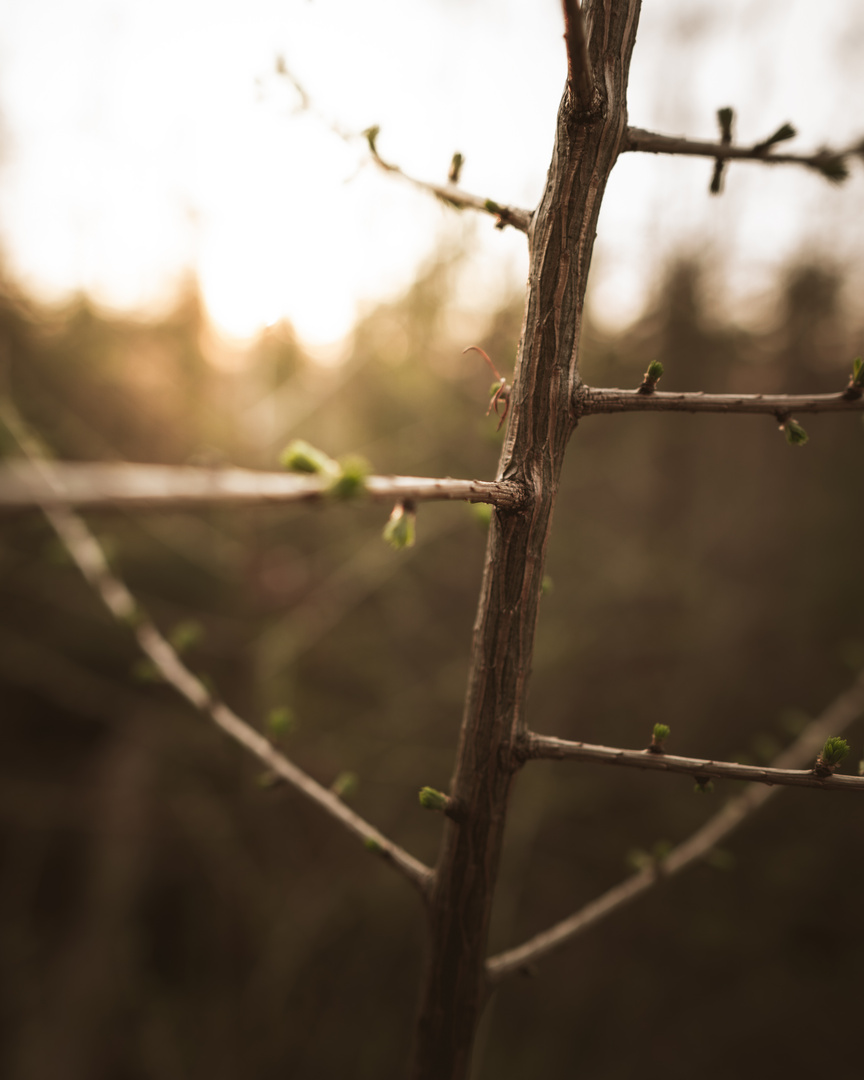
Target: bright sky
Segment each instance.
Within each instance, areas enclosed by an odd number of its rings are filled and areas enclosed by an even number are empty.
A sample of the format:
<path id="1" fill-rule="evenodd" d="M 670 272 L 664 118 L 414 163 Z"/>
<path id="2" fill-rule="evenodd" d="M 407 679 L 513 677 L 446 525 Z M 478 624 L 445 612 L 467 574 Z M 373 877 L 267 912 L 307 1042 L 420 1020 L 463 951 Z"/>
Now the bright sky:
<path id="1" fill-rule="evenodd" d="M 559 0 L 129 0 L 6 0 L 0 8 L 0 238 L 7 268 L 30 290 L 52 300 L 84 288 L 105 304 L 120 309 L 163 306 L 190 269 L 199 276 L 210 313 L 222 329 L 241 336 L 286 316 L 308 344 L 332 343 L 347 333 L 358 309 L 407 287 L 419 265 L 443 240 L 471 245 L 459 292 L 465 306 L 488 305 L 524 279 L 527 266 L 524 237 L 471 214 L 457 214 L 371 166 L 362 140 L 345 143 L 314 115 L 297 113 L 298 96 L 274 72 L 279 53 L 309 93 L 317 112 L 353 132 L 379 123 L 381 153 L 418 177 L 443 180 L 454 149 L 466 155 L 462 184 L 482 196 L 532 207 L 539 198 L 550 156 L 555 113 L 565 73 Z M 629 95 L 631 123 L 668 132 L 713 138 L 718 106 L 735 106 L 741 141 L 756 141 L 791 119 L 801 134 L 789 149 L 848 145 L 864 136 L 864 3 L 853 0 L 672 0 L 645 0 Z M 731 168 L 722 199 L 707 196 L 710 162 L 626 154 L 613 174 L 600 222 L 593 303 L 600 317 L 611 324 L 632 318 L 649 295 L 664 257 L 675 248 L 708 251 L 737 269 L 725 278 L 729 304 L 746 314 L 748 298 L 765 293 L 773 271 L 787 256 L 813 247 L 849 264 L 864 263 L 864 167 L 840 190 L 802 169 Z"/>

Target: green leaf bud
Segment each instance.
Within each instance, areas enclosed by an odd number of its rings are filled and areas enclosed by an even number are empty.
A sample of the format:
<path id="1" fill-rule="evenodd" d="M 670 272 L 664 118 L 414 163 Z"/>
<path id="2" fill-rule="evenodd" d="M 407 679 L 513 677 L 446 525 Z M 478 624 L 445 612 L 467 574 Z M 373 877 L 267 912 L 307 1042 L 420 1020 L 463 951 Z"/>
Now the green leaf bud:
<path id="1" fill-rule="evenodd" d="M 355 772 L 349 771 L 344 771 L 334 780 L 330 787 L 331 792 L 341 799 L 346 800 L 355 794 L 359 786 L 359 777 Z"/>
<path id="2" fill-rule="evenodd" d="M 373 125 L 363 131 L 362 134 L 366 138 L 372 153 L 377 156 L 376 140 L 380 132 L 380 125 Z"/>
<path id="3" fill-rule="evenodd" d="M 446 808 L 448 803 L 448 797 L 443 793 L 433 788 L 427 786 L 422 788 L 419 793 L 419 799 L 420 805 L 426 809 L 441 811 L 443 812 Z"/>
<path id="4" fill-rule="evenodd" d="M 448 172 L 448 181 L 453 184 L 458 184 L 460 179 L 462 168 L 464 164 L 464 156 L 459 152 L 454 152 Z"/>
<path id="5" fill-rule="evenodd" d="M 849 177 L 849 171 L 844 155 L 831 153 L 830 151 L 822 151 L 812 159 L 811 165 L 832 183 L 841 183 Z"/>
<path id="6" fill-rule="evenodd" d="M 170 633 L 168 639 L 176 652 L 183 653 L 200 642 L 204 634 L 203 626 L 197 620 L 187 619 L 176 624 Z"/>
<path id="7" fill-rule="evenodd" d="M 657 723 L 653 726 L 652 735 L 652 741 L 661 744 L 670 736 L 671 730 L 668 725 L 661 723 Z"/>
<path id="8" fill-rule="evenodd" d="M 396 503 L 390 517 L 384 527 L 382 534 L 384 540 L 396 551 L 414 546 L 416 534 L 416 511 L 412 503 L 406 500 Z"/>
<path id="9" fill-rule="evenodd" d="M 722 141 L 727 143 L 732 141 L 732 128 L 734 120 L 734 110 L 730 107 L 722 107 L 717 112 L 717 118 L 720 129 Z"/>
<path id="10" fill-rule="evenodd" d="M 278 739 L 289 735 L 297 731 L 298 723 L 294 712 L 289 706 L 280 706 L 272 708 L 267 716 L 266 723 L 272 737 Z"/>
<path id="11" fill-rule="evenodd" d="M 352 455 L 340 459 L 338 466 L 338 473 L 333 479 L 328 488 L 328 494 L 339 499 L 351 499 L 363 493 L 366 489 L 366 478 L 371 470 L 369 462 L 360 456 Z"/>
<path id="12" fill-rule="evenodd" d="M 382 846 L 374 839 L 370 837 L 363 840 L 365 849 L 373 853 L 379 853 L 383 851 Z"/>
<path id="13" fill-rule="evenodd" d="M 646 372 L 646 377 L 656 382 L 658 380 L 664 375 L 664 365 L 659 361 L 654 360 L 650 363 Z"/>
<path id="14" fill-rule="evenodd" d="M 785 429 L 786 440 L 790 445 L 797 446 L 802 446 L 808 442 L 809 438 L 804 428 L 795 420 L 790 418 L 784 422 L 781 428 Z"/>
<path id="15" fill-rule="evenodd" d="M 486 532 L 491 522 L 493 507 L 487 503 L 474 503 L 469 506 L 471 514 L 480 527 Z"/>
<path id="16" fill-rule="evenodd" d="M 821 751 L 820 758 L 823 764 L 829 767 L 835 767 L 848 756 L 850 749 L 848 742 L 844 739 L 840 737 L 829 737 L 826 741 Z"/>
<path id="17" fill-rule="evenodd" d="M 714 789 L 713 781 L 709 777 L 697 776 L 694 788 L 694 793 L 701 794 L 709 794 L 713 793 Z"/>
<path id="18" fill-rule="evenodd" d="M 332 475 L 338 473 L 338 465 L 333 459 L 304 440 L 296 438 L 285 448 L 280 457 L 280 462 L 285 469 L 294 472 L 309 474 Z"/>
<path id="19" fill-rule="evenodd" d="M 776 130 L 770 137 L 756 144 L 753 148 L 756 151 L 767 150 L 772 146 L 780 142 L 789 140 L 797 136 L 797 130 L 789 123 L 784 123 L 781 127 Z"/>
<path id="20" fill-rule="evenodd" d="M 491 199 L 487 199 L 484 203 L 485 210 L 490 213 L 495 215 L 499 215 L 503 212 L 501 206 Z"/>

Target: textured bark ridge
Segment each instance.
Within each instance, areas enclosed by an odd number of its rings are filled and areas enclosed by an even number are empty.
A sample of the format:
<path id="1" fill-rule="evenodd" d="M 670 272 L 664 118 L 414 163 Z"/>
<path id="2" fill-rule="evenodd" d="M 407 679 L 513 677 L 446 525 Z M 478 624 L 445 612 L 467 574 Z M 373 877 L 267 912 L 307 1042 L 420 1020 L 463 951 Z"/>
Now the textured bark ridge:
<path id="1" fill-rule="evenodd" d="M 526 496 L 521 510 L 493 512 L 473 643 L 471 669 L 451 794 L 465 811 L 461 823 L 447 822 L 429 902 L 430 947 L 411 1075 L 417 1080 L 460 1080 L 468 1074 L 473 1036 L 486 996 L 485 962 L 488 930 L 509 795 L 517 758 L 513 749 L 526 730 L 524 710 L 547 543 L 565 450 L 574 422 L 572 403 L 579 387 L 578 350 L 585 290 L 601 200 L 627 129 L 626 86 L 641 0 L 589 0 L 584 9 L 591 66 L 597 83 L 592 107 L 578 111 L 567 89 L 559 110 L 555 145 L 544 194 L 529 229 L 530 265 L 527 300 L 513 387 L 508 433 L 498 475 L 521 486 Z"/>

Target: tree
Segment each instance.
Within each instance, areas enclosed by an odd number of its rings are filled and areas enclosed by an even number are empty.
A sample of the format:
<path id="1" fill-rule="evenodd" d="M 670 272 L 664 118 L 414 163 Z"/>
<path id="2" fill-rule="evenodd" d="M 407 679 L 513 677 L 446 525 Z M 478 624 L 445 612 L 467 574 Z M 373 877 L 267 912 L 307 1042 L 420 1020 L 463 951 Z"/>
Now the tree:
<path id="1" fill-rule="evenodd" d="M 581 9 L 574 0 L 563 3 L 568 70 L 546 190 L 533 213 L 469 194 L 459 189 L 457 160 L 446 185 L 423 185 L 450 204 L 491 214 L 497 225 L 526 232 L 532 261 L 513 385 L 499 375 L 491 406 L 507 431 L 496 480 L 478 481 L 367 476 L 360 462 L 336 461 L 304 444 L 290 447 L 284 463 L 296 476 L 133 467 L 46 465 L 41 449 L 8 407 L 3 417 L 30 459 L 30 466 L 7 470 L 0 496 L 8 506 L 40 504 L 82 570 L 116 618 L 132 628 L 141 647 L 166 680 L 252 754 L 337 820 L 414 885 L 427 909 L 430 942 L 411 1072 L 415 1078 L 466 1077 L 477 1024 L 491 989 L 657 882 L 690 864 L 782 785 L 864 790 L 864 779 L 834 775 L 847 747 L 840 734 L 864 707 L 864 681 L 860 680 L 769 769 L 668 754 L 669 728 L 655 724 L 648 749 L 626 750 L 541 736 L 528 728 L 526 698 L 553 514 L 568 442 L 586 416 L 612 412 L 669 411 L 763 414 L 776 419 L 791 444 L 802 445 L 807 436 L 797 418 L 806 413 L 864 410 L 864 373 L 858 360 L 837 393 L 800 395 L 666 393 L 656 389 L 664 367 L 652 361 L 638 389 L 610 390 L 585 386 L 579 368 L 583 305 L 604 187 L 619 155 L 625 152 L 692 154 L 714 161 L 713 190 L 719 192 L 724 171 L 736 159 L 803 165 L 834 181 L 845 177 L 847 153 L 783 154 L 774 148 L 794 134 L 787 124 L 753 147 L 738 147 L 732 141 L 732 115 L 719 111 L 720 141 L 709 143 L 661 136 L 628 126 L 626 91 L 640 0 L 597 0 Z M 432 870 L 353 812 L 335 792 L 317 783 L 215 696 L 189 669 L 114 574 L 81 520 L 69 506 L 139 506 L 215 502 L 222 505 L 293 499 L 351 498 L 364 493 L 396 502 L 386 535 L 395 546 L 409 544 L 418 501 L 457 498 L 493 507 L 455 772 L 448 792 L 424 787 L 420 804 L 446 817 L 438 863 Z M 677 849 L 657 857 L 621 886 L 523 945 L 489 958 L 487 941 L 510 796 L 517 775 L 536 758 L 569 758 L 691 775 L 701 789 L 724 776 L 758 782 Z M 374 160 L 391 172 L 400 171 L 379 157 L 375 128 L 366 133 Z"/>

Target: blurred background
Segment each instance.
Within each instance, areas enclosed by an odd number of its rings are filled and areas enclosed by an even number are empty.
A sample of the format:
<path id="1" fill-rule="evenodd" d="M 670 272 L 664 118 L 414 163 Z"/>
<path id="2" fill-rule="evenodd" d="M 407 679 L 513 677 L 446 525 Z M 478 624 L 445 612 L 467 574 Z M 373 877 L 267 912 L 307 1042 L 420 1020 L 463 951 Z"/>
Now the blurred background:
<path id="1" fill-rule="evenodd" d="M 530 207 L 540 195 L 564 71 L 557 3 L 370 3 L 359 11 L 337 2 L 139 5 L 33 1 L 6 5 L 0 18 L 0 113 L 2 117 L 0 337 L 3 389 L 62 459 L 275 466 L 284 443 L 300 436 L 334 454 L 363 453 L 380 473 L 493 477 L 502 438 L 485 414 L 489 374 L 460 350 L 478 343 L 509 373 L 519 338 L 525 238 L 451 211 L 363 165 L 363 143 L 333 134 L 381 123 L 380 151 L 417 175 L 443 179 L 453 149 L 466 153 L 466 188 Z M 259 769 L 160 684 L 90 593 L 42 518 L 21 513 L 0 522 L 0 1073 L 15 1080 L 398 1077 L 408 1052 L 423 950 L 422 914 L 411 889 L 299 796 L 262 785 Z M 860 416 L 802 417 L 811 441 L 794 449 L 769 417 L 601 416 L 586 418 L 574 436 L 555 519 L 529 705 L 530 725 L 543 733 L 640 748 L 658 720 L 671 725 L 674 752 L 765 763 L 864 667 Z M 232 707 L 262 729 L 274 708 L 291 712 L 285 752 L 324 784 L 355 774 L 352 806 L 423 860 L 435 861 L 441 821 L 418 808 L 417 788 L 449 783 L 484 549 L 485 522 L 464 505 L 421 506 L 416 548 L 396 555 L 379 538 L 389 508 L 368 506 L 88 515 L 90 524 L 142 604 Z M 492 999 L 480 1038 L 475 1080 L 496 1077 L 801 1075 L 831 1062 L 838 1075 L 858 1075 L 862 806 L 854 795 L 785 790 L 712 858 L 619 913 Z M 733 167 L 722 198 L 709 198 L 710 162 L 643 158 L 619 163 L 604 208 L 584 345 L 583 375 L 591 385 L 636 386 L 649 360 L 663 360 L 665 390 L 830 392 L 843 387 L 864 339 L 860 294 L 861 166 L 839 190 L 804 170 Z M 805 4 L 665 2 L 644 12 L 630 96 L 633 123 L 711 138 L 717 106 L 735 105 L 745 142 L 793 120 L 805 149 L 859 139 L 864 13 L 855 3 L 827 3 L 819 26 Z M 568 763 L 532 763 L 515 788 L 491 948 L 514 945 L 621 881 L 647 850 L 684 839 L 739 789 L 727 783 L 700 797 L 689 780 Z M 310 110 L 274 64 L 279 54 L 310 95 Z M 859 720 L 847 772 L 864 755 Z"/>

